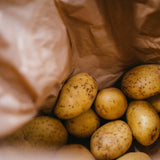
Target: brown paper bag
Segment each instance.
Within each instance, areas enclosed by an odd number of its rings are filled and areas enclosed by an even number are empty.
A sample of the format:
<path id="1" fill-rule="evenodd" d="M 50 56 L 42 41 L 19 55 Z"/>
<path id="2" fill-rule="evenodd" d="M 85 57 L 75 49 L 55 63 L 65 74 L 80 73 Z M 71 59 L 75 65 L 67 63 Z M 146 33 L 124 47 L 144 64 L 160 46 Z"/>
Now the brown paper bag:
<path id="1" fill-rule="evenodd" d="M 73 75 L 79 72 L 87 71 L 93 76 L 95 77 L 98 83 L 99 89 L 113 85 L 122 74 L 129 68 L 142 62 L 136 55 L 137 51 L 134 50 L 132 45 L 135 39 L 135 28 L 133 11 L 134 11 L 133 5 L 132 1 L 124 0 L 120 3 L 117 1 L 106 1 L 86 0 L 73 2 L 72 0 L 56 0 L 56 3 L 59 9 L 61 15 L 67 27 L 71 41 L 72 45 L 73 56 L 74 66 L 74 70 Z"/>
<path id="2" fill-rule="evenodd" d="M 141 64 L 146 63 L 159 63 L 160 59 L 159 48 L 160 44 L 159 35 L 159 16 L 158 11 L 159 1 L 141 1 L 123 0 L 120 2 L 117 0 L 110 1 L 100 0 L 101 1 L 91 0 L 76 1 L 68 0 L 56 0 L 56 3 L 59 9 L 61 15 L 67 27 L 71 41 L 72 45 L 73 56 L 74 62 L 74 70 L 73 74 L 84 71 L 88 72 L 95 77 L 97 81 L 100 89 L 109 86 L 113 85 L 122 74 L 131 67 Z"/>

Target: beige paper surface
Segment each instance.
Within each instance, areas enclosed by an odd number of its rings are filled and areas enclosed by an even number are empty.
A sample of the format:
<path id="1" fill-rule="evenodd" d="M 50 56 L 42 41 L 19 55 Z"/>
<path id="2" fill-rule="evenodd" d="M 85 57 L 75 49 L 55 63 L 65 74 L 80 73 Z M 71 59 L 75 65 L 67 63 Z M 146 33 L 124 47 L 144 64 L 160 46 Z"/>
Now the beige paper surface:
<path id="1" fill-rule="evenodd" d="M 7 1 L 0 1 L 0 130 L 1 128 L 0 136 L 3 136 L 12 132 L 19 127 L 30 120 L 42 107 L 46 110 L 49 110 L 55 102 L 58 93 L 62 85 L 71 72 L 71 55 L 69 42 L 65 26 L 64 25 L 52 0 L 39 1 L 39 0 L 22 1 L 16 0 L 9 0 Z"/>

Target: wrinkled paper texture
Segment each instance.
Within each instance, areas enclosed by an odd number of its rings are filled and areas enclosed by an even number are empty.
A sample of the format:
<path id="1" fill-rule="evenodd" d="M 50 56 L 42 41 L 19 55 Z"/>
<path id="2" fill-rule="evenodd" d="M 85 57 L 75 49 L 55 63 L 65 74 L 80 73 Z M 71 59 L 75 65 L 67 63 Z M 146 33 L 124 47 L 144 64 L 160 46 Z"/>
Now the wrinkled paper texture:
<path id="1" fill-rule="evenodd" d="M 160 53 L 159 49 L 160 45 L 159 34 L 159 28 L 160 24 L 159 19 L 159 11 L 160 5 L 158 0 L 152 0 L 148 1 L 144 0 L 135 1 L 131 0 L 123 0 L 120 2 L 117 0 L 110 1 L 100 0 L 83 0 L 79 1 L 67 0 L 56 0 L 56 3 L 60 11 L 60 13 L 63 18 L 68 30 L 72 45 L 74 66 L 74 70 L 73 75 L 79 72 L 86 71 L 96 78 L 98 83 L 99 89 L 113 85 L 123 73 L 132 67 L 139 64 L 148 63 L 160 63 Z"/>
<path id="2" fill-rule="evenodd" d="M 0 1 L 0 130 L 1 128 L 0 136 L 6 135 L 30 120 L 30 119 L 36 115 L 39 109 L 42 107 L 49 111 L 56 99 L 59 91 L 62 85 L 71 72 L 71 58 L 70 45 L 65 26 L 52 0 L 47 0 L 43 1 L 35 0 L 25 1 L 13 0 L 5 1 Z"/>
<path id="3" fill-rule="evenodd" d="M 131 45 L 133 44 L 133 38 L 135 30 L 134 25 L 133 8 L 132 1 L 128 2 L 128 0 L 122 1 L 124 3 L 119 3 L 119 1 L 109 1 L 83 0 L 79 1 L 65 0 L 56 0 L 58 7 L 66 25 L 68 30 L 72 45 L 74 66 L 74 70 L 73 75 L 79 72 L 87 71 L 97 80 L 99 89 L 113 85 L 124 72 L 126 70 L 134 65 L 139 63 L 135 56 L 135 53 Z"/>

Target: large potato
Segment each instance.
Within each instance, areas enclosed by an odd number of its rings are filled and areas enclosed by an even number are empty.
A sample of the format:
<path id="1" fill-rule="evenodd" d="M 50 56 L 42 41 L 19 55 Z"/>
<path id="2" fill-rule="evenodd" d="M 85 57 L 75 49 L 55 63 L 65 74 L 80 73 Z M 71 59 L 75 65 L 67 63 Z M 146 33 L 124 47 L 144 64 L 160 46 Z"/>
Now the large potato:
<path id="1" fill-rule="evenodd" d="M 60 96 L 54 110 L 55 115 L 61 119 L 70 119 L 75 117 L 88 110 L 91 106 L 96 96 L 97 92 L 97 86 L 96 82 L 89 74 L 85 73 L 80 73 L 70 78 L 67 82 L 63 87 L 61 91 Z"/>
<path id="2" fill-rule="evenodd" d="M 35 118 L 23 127 L 17 131 L 13 134 L 6 138 L 4 141 L 6 141 L 6 144 L 16 146 L 25 146 L 35 148 L 42 148 L 51 149 L 49 148 L 55 149 L 59 148 L 65 144 L 66 144 L 68 139 L 68 135 L 67 131 L 63 125 L 62 122 L 55 118 L 53 118 L 46 116 L 41 116 Z"/>
<path id="3" fill-rule="evenodd" d="M 120 156 L 126 152 L 130 147 L 132 143 L 132 134 L 131 130 L 128 125 L 128 124 L 121 120 L 114 120 L 116 121 L 112 121 L 105 124 L 96 130 L 91 137 L 90 144 L 91 151 L 96 158 L 102 160 L 107 160 L 114 159 Z"/>
<path id="4" fill-rule="evenodd" d="M 143 152 L 131 152 L 124 154 L 124 155 L 117 159 L 118 160 L 151 160 L 150 156 L 147 154 Z"/>
<path id="5" fill-rule="evenodd" d="M 91 153 L 87 148 L 80 144 L 70 144 L 68 145 L 64 145 L 57 153 L 57 155 L 55 159 L 58 160 L 95 160 L 94 156 Z"/>
<path id="6" fill-rule="evenodd" d="M 126 114 L 127 121 L 129 125 L 132 130 L 134 136 L 139 143 L 145 146 L 147 146 L 153 144 L 157 139 L 159 135 L 160 129 L 160 120 L 158 115 L 154 108 L 153 108 L 149 102 L 145 101 L 132 101 L 129 105 Z"/>
<path id="7" fill-rule="evenodd" d="M 147 65 L 142 65 L 135 67 L 127 72 L 123 77 L 122 79 L 121 88 L 124 93 L 129 97 L 135 99 L 144 99 L 160 93 L 160 65 L 153 64 Z"/>
<path id="8" fill-rule="evenodd" d="M 66 123 L 66 128 L 70 134 L 74 135 L 75 136 L 80 138 L 84 138 L 88 137 L 98 128 L 100 124 L 100 120 L 99 118 L 94 111 L 90 108 L 89 110 L 85 112 L 74 118 L 66 120 L 65 125 Z"/>
<path id="9" fill-rule="evenodd" d="M 103 118 L 106 119 L 111 120 L 120 118 L 125 112 L 127 108 L 127 101 L 126 97 L 120 89 L 116 88 L 108 88 L 101 90 L 97 95 L 95 102 L 95 109 L 98 115 Z"/>

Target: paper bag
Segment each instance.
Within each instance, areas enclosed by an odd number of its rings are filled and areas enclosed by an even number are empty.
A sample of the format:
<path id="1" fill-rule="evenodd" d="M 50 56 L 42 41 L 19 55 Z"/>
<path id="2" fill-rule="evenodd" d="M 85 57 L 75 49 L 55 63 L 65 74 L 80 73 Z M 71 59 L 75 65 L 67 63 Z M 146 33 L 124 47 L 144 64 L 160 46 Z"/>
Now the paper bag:
<path id="1" fill-rule="evenodd" d="M 40 0 L 32 0 L 28 1 L 24 0 L 21 1 L 17 0 L 7 0 L 9 1 L 2 0 L 0 3 L 0 131 L 0 137 L 9 134 L 28 121 L 37 114 L 40 109 L 44 108 L 47 112 L 51 110 L 52 106 L 55 102 L 60 89 L 62 85 L 72 71 L 71 66 L 71 59 L 70 45 L 65 26 L 52 0 L 38 1 Z"/>
<path id="2" fill-rule="evenodd" d="M 143 1 L 123 0 L 120 2 L 117 0 L 110 1 L 102 0 L 82 0 L 78 1 L 66 0 L 55 0 L 60 13 L 67 27 L 71 41 L 72 46 L 74 66 L 74 70 L 73 75 L 79 72 L 86 71 L 96 78 L 100 90 L 105 87 L 111 86 L 121 77 L 124 72 L 128 70 L 132 67 L 138 65 L 146 63 L 160 63 L 160 53 L 159 49 L 160 45 L 159 34 L 159 6 L 158 8 L 160 2 L 157 0 Z"/>

